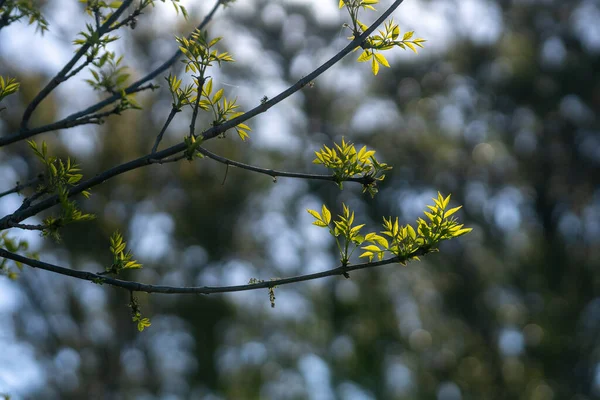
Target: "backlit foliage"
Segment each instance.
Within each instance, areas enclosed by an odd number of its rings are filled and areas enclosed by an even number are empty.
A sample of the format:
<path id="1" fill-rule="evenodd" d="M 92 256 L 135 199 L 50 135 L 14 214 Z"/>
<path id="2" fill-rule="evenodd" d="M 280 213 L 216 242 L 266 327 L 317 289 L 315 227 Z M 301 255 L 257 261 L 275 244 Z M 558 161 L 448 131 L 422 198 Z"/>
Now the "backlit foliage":
<path id="1" fill-rule="evenodd" d="M 328 228 L 331 235 L 335 238 L 340 257 L 341 266 L 347 266 L 351 256 L 358 246 L 364 242 L 365 238 L 359 233 L 364 224 L 353 226 L 355 214 L 343 203 L 343 213 L 336 219 L 332 223 L 331 213 L 325 205 L 322 206 L 321 214 L 314 210 L 306 210 L 316 219 L 312 224 L 321 227 Z"/>
<path id="2" fill-rule="evenodd" d="M 269 299 L 271 306 L 271 308 L 275 308 L 275 299 L 276 301 L 275 291 L 276 285 L 266 288 L 268 289 Z M 255 278 L 250 278 L 249 282 L 247 282 L 251 285 L 265 282 L 265 280 L 263 280 Z M 272 277 L 271 281 L 277 281 L 277 279 Z"/>
<path id="3" fill-rule="evenodd" d="M 127 242 L 123 241 L 123 236 L 117 231 L 115 231 L 110 238 L 110 250 L 113 256 L 113 261 L 111 266 L 106 269 L 106 273 L 119 274 L 120 270 L 129 269 L 137 269 L 142 268 L 142 264 L 133 259 L 133 255 L 130 249 L 126 251 Z"/>
<path id="4" fill-rule="evenodd" d="M 116 57 L 114 52 L 105 52 L 104 55 L 92 63 L 97 69 L 90 68 L 89 70 L 93 78 L 84 80 L 94 89 L 100 91 L 105 91 L 111 93 L 119 92 L 125 88 L 125 83 L 129 77 L 126 66 L 121 65 L 124 56 Z"/>
<path id="5" fill-rule="evenodd" d="M 59 216 L 49 216 L 44 218 L 42 228 L 42 236 L 50 237 L 59 242 L 61 238 L 59 231 L 59 229 L 69 224 L 76 222 L 81 222 L 90 221 L 96 218 L 93 214 L 84 213 L 78 209 L 76 202 L 68 200 L 68 189 L 63 186 L 58 189 L 59 202 L 61 206 L 61 210 Z"/>
<path id="6" fill-rule="evenodd" d="M 48 30 L 48 23 L 39 10 L 39 5 L 37 1 L 31 0 L 5 0 L 0 3 L 0 15 L 2 16 L 2 20 L 0 20 L 0 27 L 9 25 L 26 18 L 28 25 L 36 24 L 36 30 L 40 31 L 42 34 Z"/>
<path id="7" fill-rule="evenodd" d="M 31 258 L 37 259 L 37 255 L 27 251 L 29 247 L 28 242 L 23 240 L 17 240 L 9 236 L 9 232 L 2 232 L 0 235 L 0 248 L 15 253 L 19 253 Z M 12 261 L 4 257 L 0 263 L 0 275 L 4 275 L 13 280 L 18 277 L 18 273 L 11 267 L 13 263 L 17 268 L 18 270 L 22 270 L 23 264 L 17 261 Z"/>
<path id="8" fill-rule="evenodd" d="M 377 182 L 382 182 L 385 178 L 385 171 L 393 169 L 386 164 L 378 162 L 374 156 L 375 150 L 368 150 L 365 145 L 357 152 L 353 143 L 347 143 L 343 137 L 341 145 L 335 144 L 333 148 L 329 148 L 325 144 L 319 151 L 315 152 L 316 158 L 312 163 L 321 164 L 332 170 L 333 174 L 340 189 L 343 189 L 343 182 L 349 178 L 358 177 L 369 178 L 370 182 L 363 185 L 363 192 L 369 192 L 373 198 L 377 192 Z"/>
<path id="9" fill-rule="evenodd" d="M 454 215 L 462 206 L 455 207 L 447 210 L 450 199 L 450 194 L 445 198 L 438 192 L 438 197 L 433 199 L 435 205 L 426 206 L 432 212 L 424 211 L 427 221 L 420 217 L 417 221 L 417 231 L 409 224 L 405 226 L 399 225 L 397 216 L 394 221 L 391 217 L 383 218 L 383 230 L 380 235 L 371 232 L 365 236 L 365 241 L 373 243 L 361 248 L 365 251 L 359 257 L 367 257 L 371 262 L 375 254 L 380 261 L 382 260 L 386 252 L 400 258 L 402 264 L 411 259 L 418 260 L 418 256 L 414 255 L 418 250 L 424 250 L 425 252 L 436 251 L 440 242 L 464 235 L 471 232 L 472 228 L 463 228 Z"/>
<path id="10" fill-rule="evenodd" d="M 41 150 L 38 146 L 35 141 L 31 140 L 27 142 L 39 160 L 45 165 L 45 181 L 39 185 L 37 191 L 43 193 L 53 193 L 66 186 L 73 186 L 81 180 L 83 175 L 79 173 L 81 170 L 78 165 L 68 157 L 66 161 L 49 155 L 46 142 L 42 142 Z M 85 197 L 89 197 L 89 191 L 81 192 Z"/>
<path id="11" fill-rule="evenodd" d="M 7 96 L 15 93 L 19 90 L 20 84 L 15 78 L 5 77 L 0 76 L 0 102 Z M 0 107 L 0 112 L 5 108 Z"/>
<path id="12" fill-rule="evenodd" d="M 31 203 L 35 200 L 39 200 L 46 196 L 53 195 L 57 195 L 61 206 L 61 210 L 59 216 L 49 216 L 44 219 L 41 227 L 42 235 L 54 238 L 56 241 L 60 240 L 59 228 L 71 223 L 89 221 L 96 217 L 92 214 L 83 213 L 79 210 L 75 201 L 69 201 L 68 196 L 69 188 L 75 186 L 83 178 L 79 166 L 69 156 L 65 161 L 54 156 L 49 155 L 46 143 L 42 142 L 41 148 L 32 140 L 26 141 L 34 153 L 44 166 L 45 171 L 43 181 L 37 186 L 35 194 L 24 201 Z M 87 198 L 90 196 L 90 191 L 84 190 L 80 193 Z"/>
<path id="13" fill-rule="evenodd" d="M 427 206 L 430 212 L 424 211 L 425 215 L 429 221 L 419 218 L 417 222 L 417 231 L 410 225 L 400 226 L 397 217 L 393 221 L 392 217 L 383 218 L 383 230 L 380 235 L 374 232 L 370 232 L 363 236 L 359 232 L 366 224 L 353 225 L 354 221 L 354 215 L 344 203 L 343 212 L 332 224 L 331 212 L 324 204 L 320 213 L 314 210 L 307 210 L 315 219 L 313 225 L 329 229 L 330 234 L 335 238 L 339 253 L 342 266 L 348 266 L 350 257 L 356 248 L 365 242 L 372 243 L 361 248 L 365 250 L 359 257 L 367 257 L 370 263 L 376 255 L 379 260 L 383 260 L 386 253 L 398 257 L 398 262 L 404 265 L 411 259 L 419 259 L 417 254 L 425 254 L 436 250 L 441 240 L 447 240 L 458 237 L 470 232 L 473 228 L 463 228 L 454 215 L 462 206 L 447 209 L 450 199 L 450 195 L 444 198 L 439 192 L 438 197 L 433 199 L 435 206 Z"/>
<path id="14" fill-rule="evenodd" d="M 210 39 L 207 32 L 199 28 L 186 37 L 175 37 L 188 78 L 180 78 L 172 74 L 165 77 L 172 100 L 172 107 L 166 122 L 158 134 L 150 154 L 142 157 L 143 165 L 207 157 L 219 159 L 201 147 L 203 142 L 218 135 L 225 137 L 226 129 L 233 128 L 244 142 L 248 139 L 251 129 L 246 123 L 236 123 L 233 127 L 230 121 L 245 114 L 239 108 L 236 99 L 227 98 L 224 89 L 215 87 L 209 70 L 235 61 L 228 52 L 218 50 L 221 37 Z M 54 124 L 43 132 L 93 123 L 101 123 L 105 117 L 141 107 L 134 98 L 137 91 L 156 88 L 153 84 L 143 85 L 165 69 L 156 69 L 147 78 L 131 84 L 123 57 L 106 48 L 120 38 L 112 32 L 124 27 L 134 29 L 145 8 L 156 5 L 153 0 L 124 1 L 80 0 L 86 12 L 92 19 L 74 41 L 75 55 L 35 98 L 24 113 L 20 130 L 10 143 L 31 137 L 28 125 L 32 112 L 55 87 L 85 70 L 90 74 L 84 80 L 92 89 L 105 95 L 107 99 L 63 121 L 64 125 L 59 128 Z M 425 213 L 426 219 L 419 218 L 416 229 L 410 225 L 400 226 L 397 218 L 383 218 L 383 231 L 362 234 L 365 224 L 355 222 L 355 214 L 345 203 L 336 218 L 324 204 L 320 211 L 306 210 L 315 218 L 314 225 L 327 229 L 336 241 L 342 272 L 338 268 L 315 275 L 348 274 L 351 257 L 360 246 L 363 252 L 359 257 L 370 260 L 363 267 L 395 262 L 403 263 L 436 250 L 440 242 L 469 233 L 471 228 L 463 228 L 454 215 L 461 207 L 448 209 L 450 198 L 439 195 Z M 29 186 L 37 185 L 34 192 L 13 215 L 3 219 L 4 227 L 38 230 L 41 234 L 59 240 L 61 228 L 70 223 L 93 220 L 95 215 L 82 212 L 70 197 L 78 193 L 88 198 L 90 187 L 139 166 L 122 164 L 123 172 L 111 170 L 83 182 L 80 167 L 70 158 L 63 159 L 50 155 L 45 141 L 39 147 L 35 141 L 29 140 L 29 147 L 43 166 L 44 172 Z M 342 139 L 341 143 L 323 147 L 316 152 L 313 163 L 322 165 L 330 171 L 330 175 L 315 175 L 268 170 L 221 158 L 220 162 L 271 175 L 274 179 L 278 176 L 334 181 L 342 190 L 345 181 L 359 182 L 372 197 L 378 193 L 378 185 L 392 167 L 376 159 L 375 151 L 364 146 L 357 150 L 354 144 Z M 111 264 L 102 272 L 81 278 L 100 284 L 110 284 L 129 289 L 132 320 L 140 332 L 151 325 L 149 318 L 143 317 L 135 293 L 141 286 L 127 286 L 127 282 L 105 276 L 118 275 L 124 270 L 140 269 L 143 265 L 134 259 L 122 235 L 116 230 L 110 237 Z M 381 52 L 397 47 L 416 51 L 426 40 L 414 37 L 412 30 L 401 35 L 400 27 L 390 19 L 378 33 L 367 37 L 359 45 L 363 50 L 358 58 L 359 62 L 371 61 L 372 73 L 377 75 L 380 65 L 391 66 Z M 0 0 L 0 28 L 26 17 L 42 31 L 47 30 L 47 23 L 33 2 L 28 0 Z M 180 143 L 164 151 L 157 152 L 165 130 L 184 107 L 190 107 L 192 113 L 188 133 Z M 352 23 L 344 25 L 352 31 L 352 41 L 373 30 L 358 20 L 361 10 L 374 10 L 378 0 L 340 0 L 339 7 L 347 9 Z M 14 214 L 45 201 L 50 206 L 37 208 L 44 210 L 55 204 L 61 205 L 58 215 L 47 215 L 39 226 L 15 223 L 26 218 Z M 265 95 L 251 115 L 262 112 L 306 85 L 312 87 L 316 78 L 322 72 L 321 68 L 271 100 Z M 34 254 L 27 254 L 27 243 L 14 241 L 4 231 L 0 237 L 0 247 L 4 253 L 19 253 L 35 259 Z M 266 280 L 252 278 L 248 284 L 268 288 L 270 306 L 275 307 L 276 280 L 281 284 L 299 281 L 296 277 Z M 14 78 L 0 77 L 0 100 L 17 92 L 19 84 Z M 13 279 L 17 274 L 9 268 L 9 259 L 3 257 L 0 272 Z M 207 126 L 197 127 L 197 117 L 202 111 L 211 121 Z M 187 10 L 176 0 L 170 0 L 177 12 L 187 18 Z M 212 288 L 204 293 L 245 290 L 252 287 L 228 289 Z M 388 260 L 371 265 L 374 257 L 381 261 L 386 254 L 393 256 Z M 20 269 L 22 258 L 16 257 L 12 261 Z M 311 274 L 302 276 L 300 280 L 317 279 Z M 233 0 L 221 0 L 216 6 L 229 4 Z M 143 288 L 149 292 L 158 291 L 149 285 Z M 351 49 L 345 48 L 340 54 L 344 57 Z M 20 191 L 18 187 L 5 193 Z M 172 293 L 179 288 L 167 288 Z M 40 261 L 35 267 L 44 268 Z"/>
<path id="15" fill-rule="evenodd" d="M 408 48 L 417 53 L 416 47 L 423 48 L 423 44 L 426 40 L 419 38 L 413 39 L 414 31 L 405 32 L 400 40 L 401 32 L 399 26 L 391 19 L 384 24 L 384 30 L 379 30 L 379 35 L 372 35 L 367 38 L 361 46 L 363 51 L 356 61 L 363 62 L 371 61 L 372 73 L 377 75 L 381 66 L 390 67 L 387 59 L 379 52 L 397 47 L 404 49 Z M 352 20 L 352 26 L 346 24 L 345 26 L 351 29 L 353 36 L 348 39 L 356 39 L 369 28 L 357 18 L 361 8 L 375 11 L 373 5 L 378 3 L 380 0 L 339 0 L 339 8 L 346 7 Z"/>
<path id="16" fill-rule="evenodd" d="M 225 97 L 222 87 L 213 94 L 213 79 L 207 76 L 207 69 L 216 63 L 220 66 L 222 62 L 235 62 L 228 52 L 219 52 L 213 47 L 221 40 L 220 36 L 208 41 L 207 33 L 197 30 L 188 39 L 184 37 L 177 37 L 176 41 L 180 44 L 179 48 L 186 58 L 182 61 L 185 65 L 185 72 L 193 72 L 193 84 L 181 88 L 181 80 L 171 74 L 167 79 L 169 83 L 169 89 L 174 101 L 172 106 L 179 110 L 185 105 L 189 105 L 195 108 L 211 112 L 213 117 L 212 126 L 220 125 L 243 114 L 236 103 L 237 99 L 229 100 Z M 244 141 L 249 137 L 248 133 L 251 129 L 248 125 L 241 123 L 234 127 L 238 135 Z"/>

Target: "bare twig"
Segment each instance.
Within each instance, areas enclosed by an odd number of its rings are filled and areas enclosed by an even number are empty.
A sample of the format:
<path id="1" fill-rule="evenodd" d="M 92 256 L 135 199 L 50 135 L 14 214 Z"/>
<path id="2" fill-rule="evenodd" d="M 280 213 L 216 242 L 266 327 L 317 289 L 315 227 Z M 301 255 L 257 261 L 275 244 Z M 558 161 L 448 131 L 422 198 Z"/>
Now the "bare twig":
<path id="1" fill-rule="evenodd" d="M 32 179 L 27 182 L 23 183 L 24 184 L 17 183 L 17 185 L 11 189 L 8 190 L 0 193 L 0 198 L 13 193 L 17 193 L 24 189 L 28 187 L 34 186 L 43 181 L 44 177 L 42 173 L 35 178 Z"/>
<path id="2" fill-rule="evenodd" d="M 168 117 L 167 120 L 163 126 L 156 139 L 151 151 L 152 154 L 156 153 L 156 152 L 165 132 L 167 128 L 178 111 L 177 108 L 173 107 L 170 112 Z"/>
<path id="3" fill-rule="evenodd" d="M 144 3 L 143 2 L 139 2 L 139 4 L 137 8 L 127 17 L 123 20 L 113 25 L 109 30 L 109 32 L 111 32 L 117 30 L 123 26 L 131 26 L 133 30 L 135 26 L 135 22 L 137 17 L 142 14 L 143 7 L 142 7 Z"/>
<path id="4" fill-rule="evenodd" d="M 64 77 L 64 80 L 67 80 L 71 78 L 76 75 L 87 66 L 93 62 L 93 58 L 89 56 L 88 56 L 84 62 L 78 67 L 74 69 Z"/>
<path id="5" fill-rule="evenodd" d="M 221 184 L 223 187 L 225 183 L 228 175 L 229 168 L 229 164 L 226 165 L 226 170 Z"/>
<path id="6" fill-rule="evenodd" d="M 46 190 L 42 190 L 36 192 L 23 200 L 22 204 L 17 211 L 17 212 L 25 210 L 30 207 L 32 203 L 40 198 L 46 194 L 47 194 Z"/>
<path id="7" fill-rule="evenodd" d="M 266 281 L 258 283 L 241 285 L 211 287 L 207 286 L 197 287 L 185 287 L 153 285 L 107 277 L 96 273 L 71 269 L 28 258 L 0 248 L 0 257 L 13 260 L 33 267 L 68 276 L 101 284 L 105 284 L 126 289 L 131 291 L 168 294 L 211 294 L 246 291 L 253 290 L 318 279 L 331 276 L 344 275 L 352 271 L 376 267 L 390 264 L 406 262 L 414 257 L 422 256 L 433 251 L 425 248 L 420 248 L 404 257 L 394 257 L 380 261 L 343 266 L 315 273 Z"/>

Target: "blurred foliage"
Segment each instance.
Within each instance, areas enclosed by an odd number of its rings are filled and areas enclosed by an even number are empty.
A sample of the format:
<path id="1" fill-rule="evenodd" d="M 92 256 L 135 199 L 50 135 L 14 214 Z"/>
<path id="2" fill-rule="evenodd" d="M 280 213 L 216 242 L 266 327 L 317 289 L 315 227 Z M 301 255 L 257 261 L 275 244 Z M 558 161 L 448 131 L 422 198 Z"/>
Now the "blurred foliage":
<path id="1" fill-rule="evenodd" d="M 14 318 L 14 337 L 35 348 L 35 363 L 45 374 L 26 389 L 28 398 L 251 398 L 520 399 L 592 399 L 600 397 L 600 269 L 600 76 L 600 45 L 594 33 L 599 7 L 595 1 L 549 2 L 466 2 L 480 12 L 474 30 L 460 14 L 463 3 L 430 0 L 421 26 L 436 25 L 437 9 L 449 10 L 450 41 L 444 51 L 423 50 L 417 60 L 391 62 L 375 79 L 349 59 L 292 99 L 275 107 L 285 125 L 253 119 L 253 137 L 246 143 L 215 140 L 206 145 L 222 156 L 270 168 L 306 172 L 318 147 L 344 138 L 376 150 L 379 159 L 392 166 L 374 199 L 347 183 L 345 190 L 319 182 L 276 181 L 202 159 L 191 163 L 157 165 L 131 172 L 95 189 L 90 201 L 103 218 L 65 227 L 62 249 L 52 244 L 40 251 L 77 268 L 102 269 L 91 260 L 106 260 L 109 234 L 122 228 L 144 268 L 135 274 L 143 282 L 198 285 L 243 284 L 253 276 L 266 279 L 335 267 L 335 241 L 314 233 L 304 209 L 343 203 L 363 216 L 366 226 L 376 227 L 382 215 L 400 215 L 399 225 L 414 221 L 437 191 L 452 194 L 472 235 L 442 244 L 441 252 L 404 268 L 385 267 L 353 273 L 351 279 L 335 278 L 277 289 L 277 307 L 272 308 L 263 291 L 217 296 L 141 297 L 135 300 L 152 318 L 152 327 L 139 334 L 124 306 L 131 300 L 122 293 L 27 269 L 15 285 L 27 296 Z M 245 6 L 234 2 L 211 23 L 210 35 L 220 37 L 238 62 L 213 78 L 234 86 L 244 110 L 279 91 L 269 89 L 293 83 L 304 74 L 303 65 L 317 66 L 326 46 L 331 54 L 347 42 L 339 41 L 340 25 L 330 23 L 306 5 L 258 1 Z M 169 109 L 167 89 L 138 98 L 145 111 L 107 119 L 90 141 L 102 153 L 77 157 L 86 176 L 146 152 Z M 3 135 L 18 129 L 18 111 L 46 80 L 1 60 L 0 75 L 14 77 L 22 84 L 0 126 Z M 140 21 L 128 39 L 136 50 L 131 75 L 154 62 L 161 39 Z M 20 144 L 6 148 L 0 157 L 3 167 L 37 176 L 39 165 Z M 47 134 L 42 138 L 54 148 L 69 147 L 68 135 Z M 52 120 L 60 106 L 48 101 L 37 120 Z M 166 142 L 180 141 L 189 128 L 185 124 L 164 136 Z M 412 16 L 403 15 L 405 2 L 394 17 L 406 29 Z M 244 49 L 256 48 L 250 57 L 235 46 L 237 40 Z"/>

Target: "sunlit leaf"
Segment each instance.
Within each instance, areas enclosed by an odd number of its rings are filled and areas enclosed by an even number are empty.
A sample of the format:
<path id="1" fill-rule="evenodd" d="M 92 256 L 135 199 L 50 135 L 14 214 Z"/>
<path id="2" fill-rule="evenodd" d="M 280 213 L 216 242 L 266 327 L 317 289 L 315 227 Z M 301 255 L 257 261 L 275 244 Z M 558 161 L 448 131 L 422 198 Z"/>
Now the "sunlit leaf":
<path id="1" fill-rule="evenodd" d="M 331 220 L 331 213 L 324 204 L 322 207 L 322 211 L 323 221 L 327 224 L 329 224 Z"/>
<path id="2" fill-rule="evenodd" d="M 453 208 L 449 210 L 444 213 L 444 217 L 447 218 L 454 214 L 455 213 L 462 208 L 462 206 L 458 206 L 458 207 Z"/>
<path id="3" fill-rule="evenodd" d="M 372 71 L 374 75 L 377 75 L 379 71 L 379 64 L 374 57 L 372 60 Z"/>
<path id="4" fill-rule="evenodd" d="M 379 53 L 374 53 L 374 55 L 378 62 L 386 67 L 390 67 L 389 63 L 383 55 Z"/>
<path id="5" fill-rule="evenodd" d="M 357 61 L 360 62 L 365 62 L 372 58 L 373 54 L 367 50 L 364 50 L 358 58 Z"/>

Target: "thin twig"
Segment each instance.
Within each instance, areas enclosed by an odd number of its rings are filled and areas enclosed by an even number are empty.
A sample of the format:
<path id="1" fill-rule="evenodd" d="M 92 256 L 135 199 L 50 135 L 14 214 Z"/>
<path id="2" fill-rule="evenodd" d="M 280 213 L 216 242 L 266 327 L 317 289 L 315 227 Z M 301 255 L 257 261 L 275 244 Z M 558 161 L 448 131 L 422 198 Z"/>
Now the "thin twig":
<path id="1" fill-rule="evenodd" d="M 18 183 L 15 187 L 4 192 L 0 193 L 0 198 L 13 193 L 17 193 L 26 188 L 32 186 L 34 186 L 44 180 L 44 178 L 43 174 L 41 174 L 37 176 L 37 177 L 30 180 L 29 181 L 22 184 Z"/>
<path id="2" fill-rule="evenodd" d="M 156 152 L 165 132 L 167 128 L 170 124 L 175 115 L 178 111 L 174 106 L 171 110 L 169 115 L 166 121 L 161 130 L 157 136 L 157 137 L 151 151 L 152 154 L 156 153 Z"/>
<path id="3" fill-rule="evenodd" d="M 84 62 L 78 67 L 74 69 L 69 73 L 65 76 L 64 80 L 67 80 L 71 78 L 76 75 L 87 66 L 93 62 L 93 57 L 89 56 L 88 56 Z"/>
<path id="4" fill-rule="evenodd" d="M 197 287 L 188 287 L 153 285 L 138 282 L 121 280 L 100 275 L 96 273 L 71 269 L 28 258 L 0 248 L 0 257 L 13 260 L 33 267 L 68 276 L 101 284 L 105 284 L 126 289 L 132 291 L 151 293 L 176 294 L 209 294 L 235 292 L 253 290 L 318 279 L 326 277 L 347 274 L 348 272 L 396 263 L 403 263 L 415 257 L 419 257 L 431 252 L 432 250 L 424 248 L 420 248 L 403 257 L 394 257 L 380 261 L 343 266 L 315 273 L 266 281 L 258 283 L 241 285 L 211 287 L 207 286 Z"/>
<path id="5" fill-rule="evenodd" d="M 226 165 L 226 170 L 224 175 L 223 180 L 221 185 L 224 186 L 225 183 L 228 175 L 229 168 L 229 164 Z"/>
<path id="6" fill-rule="evenodd" d="M 317 180 L 323 180 L 327 181 L 338 182 L 338 179 L 334 175 L 313 174 L 289 172 L 262 168 L 246 164 L 223 157 L 209 151 L 203 147 L 199 147 L 198 152 L 205 156 L 228 166 L 232 166 L 270 176 L 274 178 L 279 177 L 295 178 Z M 346 182 L 356 182 L 364 185 L 368 185 L 374 182 L 374 178 L 370 176 L 366 176 L 362 177 L 351 177 L 344 180 Z"/>
<path id="7" fill-rule="evenodd" d="M 35 193 L 28 197 L 23 200 L 22 204 L 17 211 L 18 212 L 25 210 L 30 207 L 33 202 L 40 198 L 47 193 L 45 189 L 43 189 L 43 190 L 35 192 Z"/>
<path id="8" fill-rule="evenodd" d="M 140 2 L 137 8 L 127 17 L 123 20 L 118 23 L 117 23 L 110 28 L 108 32 L 111 32 L 117 30 L 123 26 L 128 26 L 133 22 L 134 22 L 137 17 L 142 14 L 143 6 L 142 8 L 143 3 L 141 2 Z M 133 28 L 135 26 L 132 26 L 132 30 Z"/>

